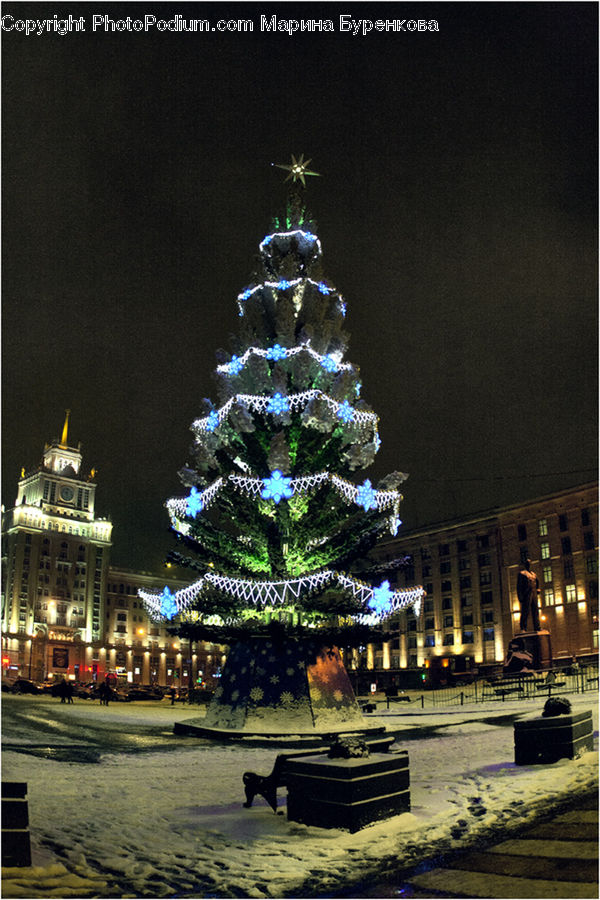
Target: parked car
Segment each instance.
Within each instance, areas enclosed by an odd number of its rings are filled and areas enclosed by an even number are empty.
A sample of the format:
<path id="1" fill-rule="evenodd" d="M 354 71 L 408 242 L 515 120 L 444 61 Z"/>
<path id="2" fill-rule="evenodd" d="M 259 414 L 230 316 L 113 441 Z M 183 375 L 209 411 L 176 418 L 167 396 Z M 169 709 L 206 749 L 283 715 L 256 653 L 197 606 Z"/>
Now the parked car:
<path id="1" fill-rule="evenodd" d="M 159 688 L 154 686 L 140 685 L 132 685 L 127 692 L 129 700 L 161 700 L 163 696 L 163 691 Z"/>
<path id="2" fill-rule="evenodd" d="M 11 689 L 13 693 L 20 693 L 37 694 L 40 692 L 38 687 L 33 681 L 23 678 L 17 678 L 13 684 Z"/>
<path id="3" fill-rule="evenodd" d="M 51 680 L 47 680 L 41 683 L 38 683 L 38 688 L 41 693 L 52 693 L 55 686 L 57 682 Z"/>

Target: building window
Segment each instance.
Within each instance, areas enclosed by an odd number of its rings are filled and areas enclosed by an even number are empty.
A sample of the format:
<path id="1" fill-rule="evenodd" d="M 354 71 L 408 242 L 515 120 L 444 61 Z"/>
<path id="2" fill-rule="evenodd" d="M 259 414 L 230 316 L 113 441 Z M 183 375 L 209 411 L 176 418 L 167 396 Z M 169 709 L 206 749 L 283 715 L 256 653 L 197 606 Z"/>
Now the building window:
<path id="1" fill-rule="evenodd" d="M 460 579 L 460 587 L 461 591 L 467 589 L 471 588 L 471 576 L 462 576 Z"/>
<path id="2" fill-rule="evenodd" d="M 408 649 L 416 649 L 417 644 L 416 643 L 416 636 L 414 637 L 409 637 L 408 640 Z"/>
<path id="3" fill-rule="evenodd" d="M 569 579 L 574 577 L 574 567 L 572 561 L 565 562 L 563 567 L 564 575 L 564 579 Z"/>
<path id="4" fill-rule="evenodd" d="M 445 610 L 452 609 L 452 598 L 450 597 L 444 597 L 442 600 L 442 609 Z"/>
<path id="5" fill-rule="evenodd" d="M 432 595 L 433 593 L 433 583 L 429 582 L 424 585 L 425 590 L 428 595 Z"/>
<path id="6" fill-rule="evenodd" d="M 471 613 L 464 613 L 462 616 L 462 625 L 465 626 L 472 625 L 473 623 L 473 614 Z"/>
<path id="7" fill-rule="evenodd" d="M 577 597 L 576 594 L 576 588 L 575 584 L 566 584 L 565 587 L 565 598 L 567 603 L 571 603 L 576 602 Z"/>
<path id="8" fill-rule="evenodd" d="M 492 583 L 492 572 L 490 571 L 486 572 L 484 571 L 480 573 L 480 580 L 479 578 L 480 585 L 488 585 Z"/>
<path id="9" fill-rule="evenodd" d="M 482 619 L 483 623 L 490 623 L 494 621 L 494 614 L 493 609 L 482 610 Z"/>
<path id="10" fill-rule="evenodd" d="M 473 631 L 469 630 L 463 630 L 462 635 L 462 644 L 472 644 L 474 641 L 474 635 Z"/>
<path id="11" fill-rule="evenodd" d="M 434 647 L 435 645 L 435 636 L 432 634 L 427 634 L 426 636 L 425 634 L 424 645 L 426 647 Z"/>
<path id="12" fill-rule="evenodd" d="M 449 633 L 444 635 L 443 642 L 444 646 L 452 646 L 454 643 L 454 637 L 453 633 Z"/>
<path id="13" fill-rule="evenodd" d="M 117 616 L 117 621 L 127 621 L 127 614 L 123 613 L 118 613 Z"/>
<path id="14" fill-rule="evenodd" d="M 590 599 L 598 599 L 598 583 L 595 579 L 588 582 L 588 595 Z"/>
<path id="15" fill-rule="evenodd" d="M 439 547 L 439 555 L 440 557 L 449 555 L 449 544 L 440 544 Z"/>
<path id="16" fill-rule="evenodd" d="M 414 619 L 409 620 L 408 623 L 408 631 L 416 631 L 416 625 L 417 627 L 416 619 L 412 618 Z"/>
<path id="17" fill-rule="evenodd" d="M 518 534 L 518 538 L 519 542 L 524 542 L 527 538 L 527 530 L 526 525 L 522 524 L 517 525 Z"/>
<path id="18" fill-rule="evenodd" d="M 550 548 L 549 543 L 545 542 L 540 543 L 541 559 L 550 559 Z"/>
<path id="19" fill-rule="evenodd" d="M 568 519 L 566 515 L 565 514 L 561 514 L 558 519 L 559 523 L 559 527 L 560 531 L 564 531 L 568 530 Z"/>
<path id="20" fill-rule="evenodd" d="M 448 559 L 448 561 L 444 561 L 440 563 L 440 573 L 441 575 L 448 574 L 451 572 L 451 563 Z"/>
<path id="21" fill-rule="evenodd" d="M 448 615 L 444 616 L 444 628 L 449 628 L 453 627 L 453 615 Z"/>
<path id="22" fill-rule="evenodd" d="M 460 553 L 466 553 L 468 550 L 468 544 L 467 540 L 458 540 L 457 543 L 457 552 Z"/>
<path id="23" fill-rule="evenodd" d="M 423 578 L 432 576 L 431 575 L 431 566 L 428 564 L 422 566 L 422 576 Z"/>
<path id="24" fill-rule="evenodd" d="M 571 546 L 571 541 L 570 537 L 565 537 L 561 539 L 562 555 L 569 555 L 572 553 Z"/>
<path id="25" fill-rule="evenodd" d="M 433 617 L 425 619 L 425 621 L 424 626 L 426 630 L 434 630 L 435 626 L 435 622 Z"/>
<path id="26" fill-rule="evenodd" d="M 466 608 L 472 606 L 472 595 L 469 591 L 461 596 L 460 602 L 461 604 L 461 608 Z"/>
<path id="27" fill-rule="evenodd" d="M 481 604 L 484 605 L 493 603 L 493 591 L 483 591 L 481 594 Z"/>
<path id="28" fill-rule="evenodd" d="M 460 557 L 459 560 L 458 567 L 460 572 L 468 571 L 470 568 L 470 561 L 469 557 Z"/>
<path id="29" fill-rule="evenodd" d="M 429 560 L 431 557 L 430 550 L 427 548 L 422 548 L 420 549 L 421 559 L 424 560 Z"/>
<path id="30" fill-rule="evenodd" d="M 433 611 L 433 600 L 429 599 L 424 600 L 424 605 L 423 609 L 424 613 L 434 612 Z"/>
<path id="31" fill-rule="evenodd" d="M 548 536 L 548 525 L 546 519 L 540 519 L 538 523 L 538 532 L 540 536 Z"/>
<path id="32" fill-rule="evenodd" d="M 491 558 L 490 554 L 480 554 L 478 558 L 478 563 L 480 567 L 485 567 L 491 565 Z"/>
<path id="33" fill-rule="evenodd" d="M 552 574 L 552 568 L 549 564 L 543 567 L 543 581 L 546 583 L 551 583 L 553 579 Z"/>
<path id="34" fill-rule="evenodd" d="M 584 532 L 584 550 L 594 550 L 595 546 L 594 534 L 592 531 Z"/>
<path id="35" fill-rule="evenodd" d="M 582 509 L 581 512 L 581 521 L 582 527 L 588 527 L 590 523 L 589 509 Z"/>
<path id="36" fill-rule="evenodd" d="M 494 641 L 495 637 L 495 632 L 494 628 L 485 628 L 483 631 L 483 640 L 487 642 L 488 641 Z"/>
<path id="37" fill-rule="evenodd" d="M 525 545 L 520 548 L 520 561 L 521 565 L 525 565 L 530 557 L 528 547 Z"/>
<path id="38" fill-rule="evenodd" d="M 441 582 L 441 588 L 442 592 L 451 592 L 452 590 L 452 583 L 450 580 L 446 580 Z"/>
<path id="39" fill-rule="evenodd" d="M 479 535 L 476 539 L 478 549 L 487 549 L 489 546 L 489 535 Z"/>
<path id="40" fill-rule="evenodd" d="M 555 597 L 553 589 L 545 589 L 543 594 L 544 598 L 544 606 L 548 607 L 549 606 L 555 606 Z"/>

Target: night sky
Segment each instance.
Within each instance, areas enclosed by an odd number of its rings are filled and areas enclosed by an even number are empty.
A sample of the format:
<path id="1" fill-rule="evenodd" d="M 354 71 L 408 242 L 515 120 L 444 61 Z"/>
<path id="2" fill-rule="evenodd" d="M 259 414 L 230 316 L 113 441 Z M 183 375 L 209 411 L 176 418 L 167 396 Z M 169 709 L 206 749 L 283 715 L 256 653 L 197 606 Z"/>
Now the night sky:
<path id="1" fill-rule="evenodd" d="M 407 528 L 530 498 L 597 478 L 597 382 L 596 165 L 597 5 L 592 3 L 102 4 L 7 2 L 1 12 L 17 19 L 85 16 L 85 34 L 3 33 L 3 503 L 13 506 L 20 468 L 38 465 L 46 441 L 60 435 L 66 407 L 71 409 L 70 443 L 81 441 L 85 470 L 98 469 L 97 514 L 113 518 L 113 563 L 155 571 L 172 545 L 163 501 L 183 491 L 176 472 L 186 461 L 202 397 L 217 397 L 212 378 L 217 348 L 226 348 L 238 325 L 236 296 L 250 280 L 258 245 L 285 201 L 284 173 L 269 166 L 304 152 L 322 177 L 309 180 L 308 195 L 324 250 L 325 271 L 348 303 L 349 359 L 361 367 L 364 397 L 380 416 L 382 448 L 368 476 L 375 480 L 393 469 L 410 473 L 401 514 Z M 337 18 L 437 19 L 440 32 L 370 33 L 260 33 L 260 14 L 288 19 Z M 252 18 L 254 33 L 91 33 L 92 14 L 112 17 Z"/>

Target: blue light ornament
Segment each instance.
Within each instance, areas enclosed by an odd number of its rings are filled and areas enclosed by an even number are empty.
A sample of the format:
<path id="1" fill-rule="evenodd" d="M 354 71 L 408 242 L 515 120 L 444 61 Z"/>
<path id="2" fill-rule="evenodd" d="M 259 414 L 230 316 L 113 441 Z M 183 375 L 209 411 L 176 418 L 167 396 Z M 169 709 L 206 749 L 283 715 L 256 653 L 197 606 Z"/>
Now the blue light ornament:
<path id="1" fill-rule="evenodd" d="M 355 499 L 356 504 L 362 506 L 366 511 L 377 508 L 376 497 L 376 492 L 373 488 L 369 479 L 366 479 L 362 485 L 358 487 Z"/>
<path id="2" fill-rule="evenodd" d="M 280 393 L 278 391 L 269 401 L 266 408 L 267 412 L 277 415 L 282 415 L 289 410 L 289 402 L 287 398 Z"/>
<path id="3" fill-rule="evenodd" d="M 343 422 L 347 423 L 353 420 L 354 416 L 354 410 L 348 401 L 349 400 L 344 400 L 339 406 L 337 411 L 337 415 Z"/>
<path id="4" fill-rule="evenodd" d="M 385 580 L 379 587 L 373 588 L 373 597 L 371 607 L 376 614 L 380 616 L 389 611 L 394 592 L 390 588 L 389 580 Z"/>
<path id="5" fill-rule="evenodd" d="M 277 505 L 282 498 L 288 499 L 293 496 L 293 490 L 290 485 L 292 479 L 284 476 L 280 470 L 274 470 L 269 478 L 262 479 L 264 488 L 260 495 L 264 499 L 272 499 Z"/>
<path id="6" fill-rule="evenodd" d="M 281 344 L 276 343 L 273 347 L 269 348 L 266 352 L 266 358 L 270 360 L 278 361 L 287 357 L 287 350 L 280 345 Z"/>
<path id="7" fill-rule="evenodd" d="M 332 373 L 336 372 L 338 368 L 338 364 L 332 354 L 328 354 L 322 359 L 321 363 L 322 367 L 328 372 Z"/>
<path id="8" fill-rule="evenodd" d="M 215 430 L 219 424 L 219 416 L 217 412 L 213 409 L 207 418 L 206 425 L 206 429 L 211 432 Z"/>
<path id="9" fill-rule="evenodd" d="M 159 598 L 160 602 L 160 612 L 165 618 L 172 619 L 177 614 L 178 610 L 174 597 L 169 588 L 165 586 L 164 590 Z"/>
<path id="10" fill-rule="evenodd" d="M 202 498 L 195 487 L 192 487 L 191 490 L 186 508 L 186 515 L 191 516 L 195 518 L 202 510 L 204 506 Z"/>

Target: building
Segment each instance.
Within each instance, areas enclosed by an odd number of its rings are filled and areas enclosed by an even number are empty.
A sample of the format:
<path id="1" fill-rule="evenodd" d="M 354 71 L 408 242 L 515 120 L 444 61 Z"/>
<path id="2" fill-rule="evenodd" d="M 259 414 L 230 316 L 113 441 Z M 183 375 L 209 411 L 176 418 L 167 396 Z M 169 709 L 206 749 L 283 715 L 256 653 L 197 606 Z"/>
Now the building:
<path id="1" fill-rule="evenodd" d="M 162 591 L 165 577 L 131 571 L 110 565 L 112 523 L 96 516 L 96 480 L 94 470 L 83 474 L 81 447 L 68 444 L 69 412 L 60 438 L 45 446 L 40 466 L 20 476 L 14 508 L 4 515 L 3 531 L 5 564 L 2 615 L 2 675 L 20 676 L 40 682 L 61 676 L 79 681 L 102 681 L 109 673 L 124 681 L 159 685 L 210 683 L 222 664 L 222 649 L 212 645 L 185 646 L 160 626 L 150 620 L 137 593 L 139 588 Z M 182 588 L 185 584 L 169 579 L 172 589 Z"/>
<path id="2" fill-rule="evenodd" d="M 519 629 L 520 609 L 516 591 L 516 578 L 522 562 L 529 557 L 540 582 L 541 625 L 550 632 L 555 663 L 598 654 L 598 484 L 593 483 L 526 502 L 496 509 L 474 516 L 415 530 L 384 545 L 381 549 L 382 562 L 407 556 L 407 565 L 398 572 L 395 587 L 408 587 L 421 584 L 427 592 L 420 617 L 404 611 L 385 623 L 391 640 L 367 647 L 348 662 L 351 668 L 377 671 L 382 686 L 391 682 L 402 683 L 407 672 L 447 669 L 458 673 L 497 667 L 505 661 L 509 641 Z"/>

